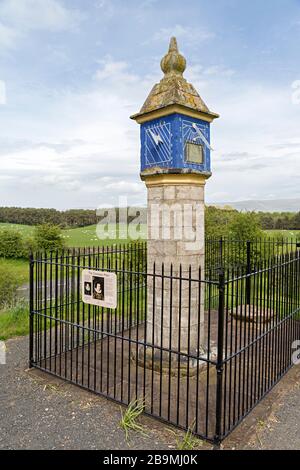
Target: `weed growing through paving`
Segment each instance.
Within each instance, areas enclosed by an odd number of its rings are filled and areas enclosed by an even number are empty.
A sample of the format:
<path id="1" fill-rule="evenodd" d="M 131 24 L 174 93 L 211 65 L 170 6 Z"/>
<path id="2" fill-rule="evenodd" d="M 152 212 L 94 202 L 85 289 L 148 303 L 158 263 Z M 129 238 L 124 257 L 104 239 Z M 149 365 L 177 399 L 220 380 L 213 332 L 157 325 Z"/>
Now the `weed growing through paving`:
<path id="1" fill-rule="evenodd" d="M 133 400 L 128 406 L 124 414 L 121 408 L 121 419 L 118 425 L 124 430 L 125 434 L 125 438 L 128 443 L 129 437 L 129 432 L 132 431 L 140 432 L 141 434 L 146 435 L 142 426 L 142 425 L 137 422 L 138 419 L 143 412 L 145 407 L 145 400 Z"/>
<path id="2" fill-rule="evenodd" d="M 203 444 L 203 442 L 195 437 L 193 433 L 195 425 L 193 423 L 188 429 L 188 430 L 181 441 L 177 440 L 177 450 L 193 450 Z"/>

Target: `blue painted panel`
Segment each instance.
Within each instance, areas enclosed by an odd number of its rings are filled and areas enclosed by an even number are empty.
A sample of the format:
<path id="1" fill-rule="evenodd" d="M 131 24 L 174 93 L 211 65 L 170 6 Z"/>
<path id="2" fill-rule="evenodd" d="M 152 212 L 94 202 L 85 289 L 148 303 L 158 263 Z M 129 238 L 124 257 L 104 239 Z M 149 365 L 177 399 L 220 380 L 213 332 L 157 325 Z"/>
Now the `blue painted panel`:
<path id="1" fill-rule="evenodd" d="M 210 149 L 203 141 L 193 126 L 195 123 L 204 136 L 208 143 L 210 143 L 210 124 L 204 121 L 179 114 L 173 114 L 173 115 L 151 121 L 141 125 L 141 171 L 148 170 L 154 167 L 158 167 L 167 170 L 180 170 L 187 169 L 191 171 L 211 172 L 210 155 Z M 185 160 L 185 147 L 187 142 L 196 142 L 203 145 L 204 149 L 204 160 L 203 164 L 190 163 Z"/>

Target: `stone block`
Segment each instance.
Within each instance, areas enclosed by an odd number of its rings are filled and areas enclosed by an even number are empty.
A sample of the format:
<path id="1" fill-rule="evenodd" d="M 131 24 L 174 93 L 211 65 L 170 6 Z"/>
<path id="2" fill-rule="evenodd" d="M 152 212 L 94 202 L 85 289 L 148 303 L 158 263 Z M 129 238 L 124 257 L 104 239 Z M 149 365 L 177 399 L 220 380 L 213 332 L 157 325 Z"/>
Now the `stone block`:
<path id="1" fill-rule="evenodd" d="M 188 186 L 182 185 L 184 186 L 177 186 L 176 193 L 176 199 L 183 200 L 187 199 L 189 200 L 193 200 L 198 202 L 204 201 L 204 187 L 202 186 Z"/>
<path id="2" fill-rule="evenodd" d="M 176 198 L 176 186 L 166 186 L 165 185 L 163 194 L 164 200 L 175 200 Z"/>
<path id="3" fill-rule="evenodd" d="M 163 200 L 164 196 L 164 194 L 163 187 L 157 186 L 159 187 L 152 187 L 148 188 L 148 201 L 158 200 L 159 201 Z"/>

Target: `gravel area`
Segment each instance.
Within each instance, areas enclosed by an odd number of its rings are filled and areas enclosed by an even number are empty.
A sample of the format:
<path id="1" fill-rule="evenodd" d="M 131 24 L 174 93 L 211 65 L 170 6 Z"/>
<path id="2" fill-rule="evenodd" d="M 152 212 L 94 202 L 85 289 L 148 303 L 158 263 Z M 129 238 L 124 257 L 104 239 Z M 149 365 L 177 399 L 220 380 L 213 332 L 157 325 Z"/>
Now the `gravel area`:
<path id="1" fill-rule="evenodd" d="M 178 441 L 182 440 L 184 433 L 170 426 L 164 425 L 156 420 L 143 416 L 141 421 L 145 428 L 147 435 L 132 433 L 129 445 L 126 441 L 123 430 L 118 425 L 120 418 L 120 406 L 104 398 L 94 395 L 79 388 L 36 370 L 28 370 L 28 337 L 6 341 L 7 365 L 0 365 L 0 449 L 85 449 L 114 450 L 136 449 L 155 450 L 176 450 Z M 233 449 L 300 449 L 300 367 L 294 367 L 231 435 L 223 443 L 222 448 Z M 212 446 L 199 440 L 199 450 L 212 449 Z"/>
<path id="2" fill-rule="evenodd" d="M 168 450 L 176 449 L 178 440 L 183 438 L 183 433 L 150 418 L 144 416 L 140 419 L 145 428 L 147 436 L 136 433 L 131 434 L 130 443 L 126 442 L 123 430 L 118 425 L 121 414 L 120 406 L 104 398 L 100 397 L 34 369 L 28 371 L 28 337 L 6 341 L 7 365 L 0 365 L 0 449 L 78 449 L 121 450 L 125 449 Z M 212 448 L 205 443 L 199 442 L 199 447 Z"/>

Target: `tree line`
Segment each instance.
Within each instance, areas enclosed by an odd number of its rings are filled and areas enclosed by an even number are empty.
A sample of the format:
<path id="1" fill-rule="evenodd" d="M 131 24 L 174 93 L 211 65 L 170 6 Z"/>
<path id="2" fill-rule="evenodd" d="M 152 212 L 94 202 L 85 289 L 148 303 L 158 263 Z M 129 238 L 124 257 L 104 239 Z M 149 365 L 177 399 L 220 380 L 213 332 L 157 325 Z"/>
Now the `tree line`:
<path id="1" fill-rule="evenodd" d="M 106 222 L 105 215 L 106 217 L 105 209 L 101 210 L 100 214 L 95 210 L 75 209 L 63 211 L 59 211 L 55 209 L 6 207 L 0 207 L 0 223 L 9 223 L 36 226 L 36 225 L 47 224 L 57 225 L 62 228 L 71 228 L 82 227 L 96 224 L 102 221 Z M 300 212 L 296 213 L 285 213 L 251 212 L 251 217 L 256 220 L 262 230 L 300 230 Z M 208 227 L 213 223 L 214 233 L 217 226 L 222 233 L 224 229 L 239 212 L 231 207 L 219 208 L 211 206 L 206 208 L 206 223 Z M 136 212 L 139 217 L 138 222 L 146 223 L 146 208 L 136 208 L 130 210 L 130 214 L 134 214 Z M 116 207 L 116 222 L 120 222 L 120 209 Z M 128 217 L 128 222 L 132 222 L 136 218 L 135 214 Z"/>
<path id="2" fill-rule="evenodd" d="M 105 222 L 109 209 L 103 209 L 97 214 L 97 210 L 81 209 L 73 209 L 64 211 L 60 211 L 55 209 L 35 208 L 4 207 L 0 207 L 0 223 L 8 223 L 34 226 L 44 224 L 50 224 L 58 226 L 62 228 L 70 228 L 83 227 L 96 224 L 102 221 Z M 146 212 L 145 208 L 136 208 L 136 210 L 131 208 L 130 213 L 136 212 L 141 215 L 141 221 L 146 224 Z M 119 222 L 121 217 L 119 208 L 115 208 L 116 222 Z M 131 215 L 127 218 L 129 222 L 133 221 L 136 216 Z"/>
<path id="3" fill-rule="evenodd" d="M 261 230 L 300 230 L 300 212 L 296 213 L 286 213 L 288 212 L 280 213 L 276 212 L 272 213 L 266 212 L 240 212 L 228 206 L 224 208 L 219 208 L 212 206 L 206 207 L 206 234 L 212 235 L 212 231 L 216 236 L 216 229 L 219 235 L 222 235 L 226 229 L 237 216 L 237 214 L 246 214 L 250 217 L 247 217 L 248 221 L 256 222 Z"/>

